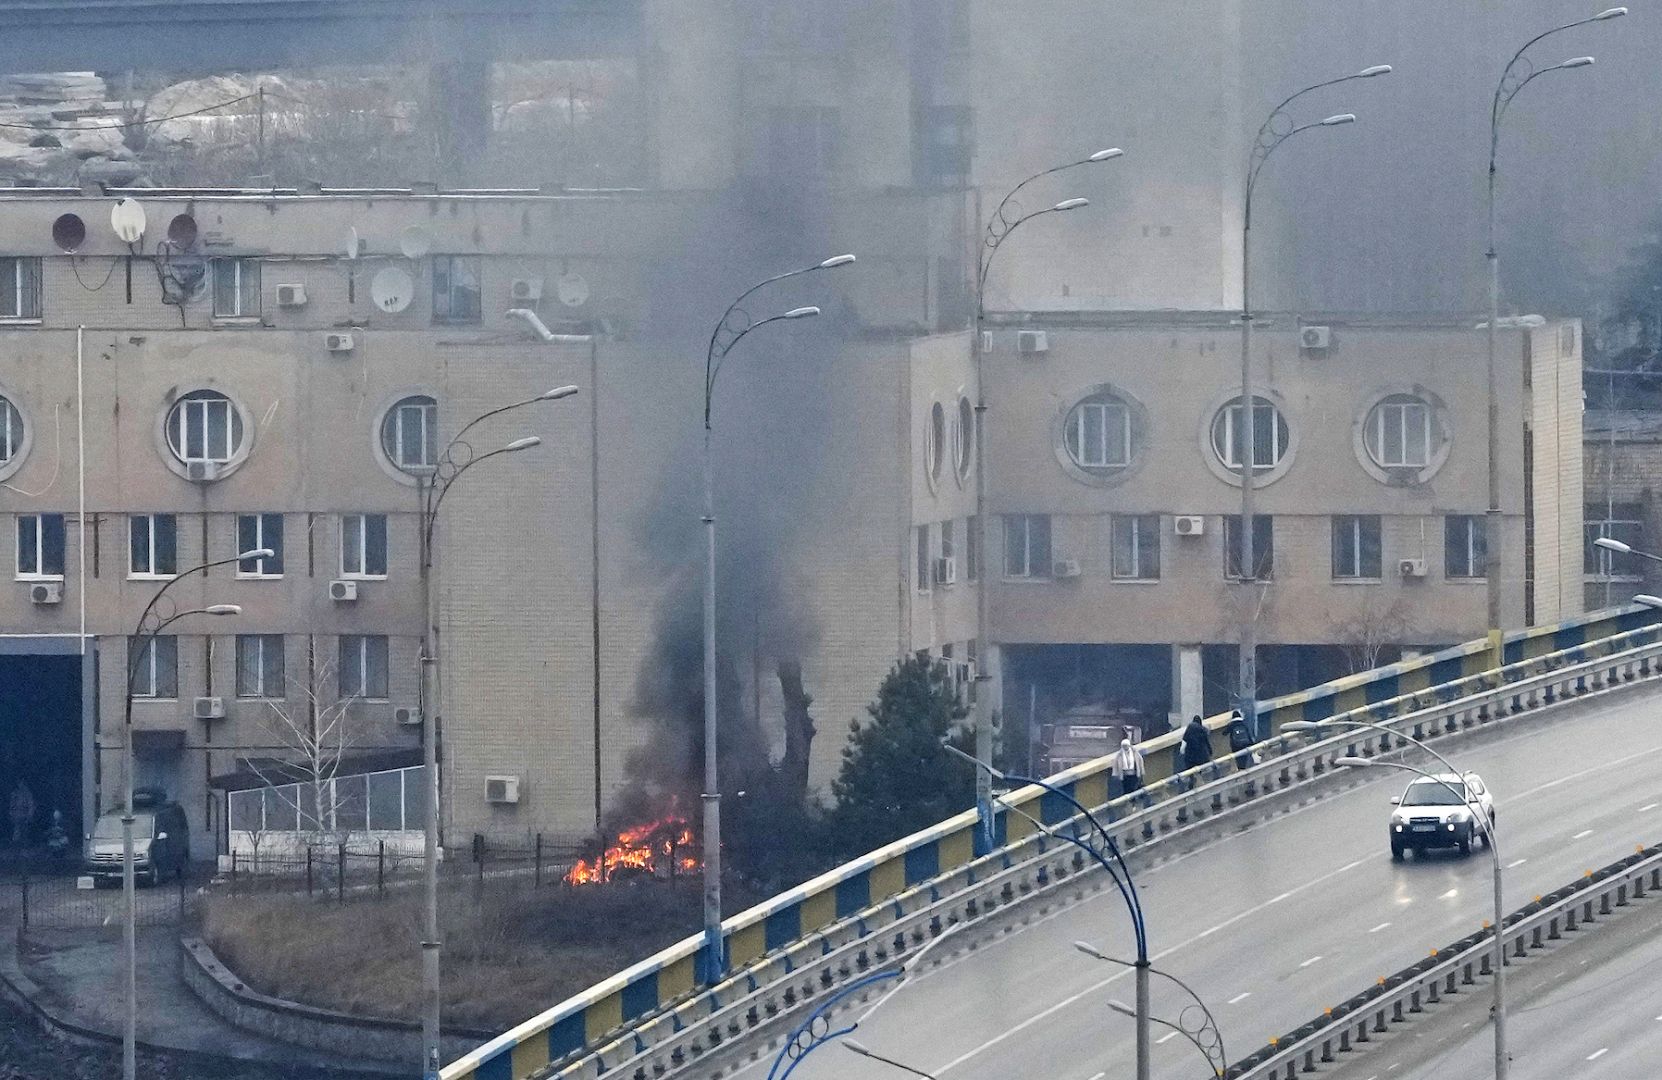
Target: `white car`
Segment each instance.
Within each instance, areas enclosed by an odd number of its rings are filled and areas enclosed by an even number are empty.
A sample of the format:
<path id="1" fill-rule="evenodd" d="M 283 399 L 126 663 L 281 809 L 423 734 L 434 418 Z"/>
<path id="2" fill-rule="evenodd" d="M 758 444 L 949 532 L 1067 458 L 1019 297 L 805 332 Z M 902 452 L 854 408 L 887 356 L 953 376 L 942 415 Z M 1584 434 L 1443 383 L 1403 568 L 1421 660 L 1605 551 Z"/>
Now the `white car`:
<path id="1" fill-rule="evenodd" d="M 1479 820 L 1479 815 L 1484 815 L 1492 828 L 1496 818 L 1492 795 L 1476 772 L 1462 774 L 1440 774 L 1433 778 L 1420 777 L 1412 781 L 1401 796 L 1392 799 L 1393 809 L 1390 826 L 1390 842 L 1393 859 L 1402 860 L 1406 851 L 1458 847 L 1462 855 L 1470 853 L 1474 840 L 1488 841 L 1487 834 Z"/>

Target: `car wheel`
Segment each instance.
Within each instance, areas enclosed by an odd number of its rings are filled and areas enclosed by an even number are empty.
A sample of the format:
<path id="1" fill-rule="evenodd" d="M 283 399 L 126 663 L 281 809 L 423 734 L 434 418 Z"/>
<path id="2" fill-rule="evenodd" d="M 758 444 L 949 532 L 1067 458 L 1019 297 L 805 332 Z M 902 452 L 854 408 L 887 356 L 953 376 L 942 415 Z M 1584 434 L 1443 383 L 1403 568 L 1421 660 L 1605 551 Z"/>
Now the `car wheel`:
<path id="1" fill-rule="evenodd" d="M 1461 856 L 1468 856 L 1471 854 L 1472 846 L 1471 836 L 1469 832 L 1460 838 L 1458 846 Z"/>
<path id="2" fill-rule="evenodd" d="M 1400 862 L 1404 860 L 1404 849 L 1402 845 L 1396 843 L 1392 843 L 1391 848 L 1391 852 L 1393 861 Z"/>

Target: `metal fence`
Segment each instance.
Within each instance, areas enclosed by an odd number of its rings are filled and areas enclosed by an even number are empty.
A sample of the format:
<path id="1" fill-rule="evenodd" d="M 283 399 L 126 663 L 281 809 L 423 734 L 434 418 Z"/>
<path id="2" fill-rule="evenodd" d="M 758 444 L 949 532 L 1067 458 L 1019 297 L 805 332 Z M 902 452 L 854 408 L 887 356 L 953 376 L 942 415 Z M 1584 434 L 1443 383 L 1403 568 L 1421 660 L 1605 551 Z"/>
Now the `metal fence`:
<path id="1" fill-rule="evenodd" d="M 420 883 L 424 862 L 423 852 L 383 841 L 348 838 L 340 841 L 311 843 L 271 851 L 237 852 L 221 857 L 216 887 L 233 895 L 260 893 L 304 894 L 309 897 L 332 896 L 339 900 L 377 898 Z M 465 883 L 481 889 L 500 883 L 540 886 L 558 884 L 582 852 L 578 846 L 545 840 L 541 833 L 527 839 L 505 840 L 474 834 L 467 846 L 449 849 L 447 858 L 440 863 L 441 883 L 450 887 Z"/>
<path id="2" fill-rule="evenodd" d="M 123 922 L 124 894 L 119 884 L 85 888 L 85 879 L 67 873 L 33 874 L 25 872 L 0 877 L 0 904 L 15 906 L 20 930 L 35 930 L 119 928 Z M 136 889 L 135 919 L 140 926 L 176 926 L 182 924 L 191 912 L 203 880 L 186 875 L 178 879 Z"/>

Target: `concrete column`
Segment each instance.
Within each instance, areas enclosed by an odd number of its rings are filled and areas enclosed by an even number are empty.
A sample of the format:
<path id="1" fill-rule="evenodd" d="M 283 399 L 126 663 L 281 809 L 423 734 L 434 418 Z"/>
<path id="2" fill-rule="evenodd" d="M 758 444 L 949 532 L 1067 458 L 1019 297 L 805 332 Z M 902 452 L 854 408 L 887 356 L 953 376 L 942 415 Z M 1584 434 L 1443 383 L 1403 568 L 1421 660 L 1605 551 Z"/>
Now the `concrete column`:
<path id="1" fill-rule="evenodd" d="M 483 159 L 493 124 L 491 97 L 492 64 L 487 60 L 468 59 L 435 62 L 429 70 L 429 103 L 437 134 L 441 183 L 446 187 L 464 186 L 470 182 L 474 171 Z"/>
<path id="2" fill-rule="evenodd" d="M 978 664 L 988 680 L 984 683 L 999 718 L 1011 714 L 1010 705 L 1006 700 L 1003 678 L 1002 647 L 989 642 L 986 655 L 978 659 Z M 1020 716 L 1025 724 L 1026 711 L 1025 702 L 1018 702 L 1013 715 Z"/>
<path id="3" fill-rule="evenodd" d="M 1172 645 L 1172 722 L 1174 727 L 1180 727 L 1188 722 L 1189 718 L 1203 712 L 1203 680 L 1201 647 L 1197 645 L 1180 645 Z"/>

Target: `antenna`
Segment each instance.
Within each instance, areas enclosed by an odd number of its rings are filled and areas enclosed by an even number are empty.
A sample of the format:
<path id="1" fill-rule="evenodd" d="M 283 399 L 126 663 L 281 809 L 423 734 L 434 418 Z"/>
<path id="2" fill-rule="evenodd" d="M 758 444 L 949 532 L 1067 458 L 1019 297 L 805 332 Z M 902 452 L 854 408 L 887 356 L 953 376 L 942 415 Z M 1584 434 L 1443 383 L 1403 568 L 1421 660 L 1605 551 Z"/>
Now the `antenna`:
<path id="1" fill-rule="evenodd" d="M 72 254 L 79 250 L 86 237 L 86 229 L 84 221 L 75 213 L 64 213 L 55 220 L 52 227 L 52 237 L 55 245 L 66 254 Z"/>
<path id="2" fill-rule="evenodd" d="M 358 232 L 355 226 L 349 226 L 346 235 L 344 249 L 346 258 L 354 260 L 359 257 L 361 245 Z"/>
<path id="3" fill-rule="evenodd" d="M 432 238 L 428 230 L 420 225 L 412 225 L 405 229 L 400 236 L 399 249 L 405 257 L 413 261 L 421 259 L 431 250 Z"/>
<path id="4" fill-rule="evenodd" d="M 579 274 L 569 272 L 561 275 L 556 284 L 557 295 L 562 304 L 569 307 L 579 307 L 586 303 L 590 295 L 589 283 Z"/>
<path id="5" fill-rule="evenodd" d="M 144 233 L 146 225 L 146 215 L 143 207 L 136 199 L 122 198 L 113 205 L 111 212 L 111 225 L 120 240 L 128 244 L 134 244 L 140 241 Z"/>
<path id="6" fill-rule="evenodd" d="M 377 271 L 371 280 L 371 297 L 377 308 L 390 313 L 403 312 L 412 302 L 415 289 L 414 278 L 400 266 L 389 266 Z"/>

